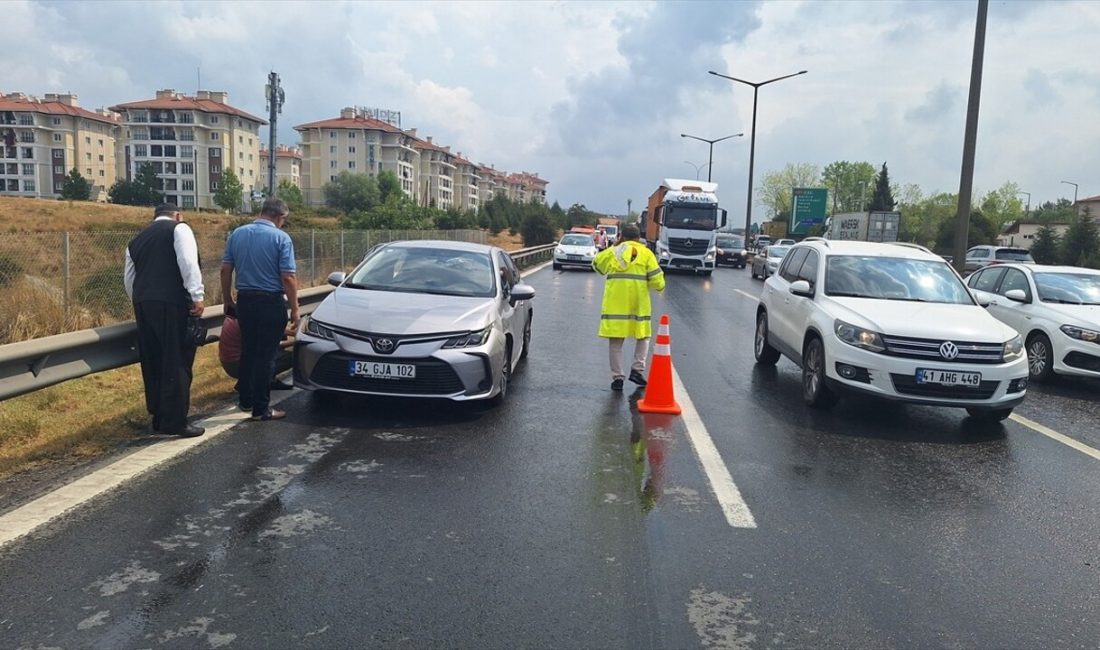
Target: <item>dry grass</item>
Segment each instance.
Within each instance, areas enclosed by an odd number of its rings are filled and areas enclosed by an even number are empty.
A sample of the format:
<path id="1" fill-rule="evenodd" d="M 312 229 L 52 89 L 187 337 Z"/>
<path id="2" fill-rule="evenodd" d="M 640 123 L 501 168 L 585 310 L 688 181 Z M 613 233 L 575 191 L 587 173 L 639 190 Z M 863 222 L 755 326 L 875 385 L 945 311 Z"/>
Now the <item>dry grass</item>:
<path id="1" fill-rule="evenodd" d="M 143 433 L 148 425 L 139 366 L 134 365 L 68 382 L 0 403 L 0 478 L 59 460 L 81 459 L 101 454 Z M 200 349 L 196 357 L 192 390 L 192 413 L 200 413 L 225 403 L 231 398 L 234 381 L 225 375 L 218 362 L 216 345 L 207 345 Z"/>
<path id="2" fill-rule="evenodd" d="M 0 342 L 9 342 L 20 341 L 100 326 L 109 321 L 109 317 L 83 309 L 70 309 L 67 314 L 63 304 L 63 299 L 58 290 L 30 277 L 25 277 L 4 290 L 6 302 L 20 307 L 11 317 L 0 319 Z"/>
<path id="3" fill-rule="evenodd" d="M 524 247 L 521 234 L 511 235 L 506 229 L 496 235 L 488 234 L 488 242 L 490 245 L 497 246 L 507 251 L 517 250 Z"/>

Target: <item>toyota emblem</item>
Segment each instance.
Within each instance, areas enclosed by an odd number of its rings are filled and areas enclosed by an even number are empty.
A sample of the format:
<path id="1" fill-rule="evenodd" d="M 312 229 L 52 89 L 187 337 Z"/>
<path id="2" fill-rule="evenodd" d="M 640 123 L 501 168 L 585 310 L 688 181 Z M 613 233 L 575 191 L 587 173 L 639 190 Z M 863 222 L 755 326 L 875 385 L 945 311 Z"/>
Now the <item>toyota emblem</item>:
<path id="1" fill-rule="evenodd" d="M 374 340 L 374 347 L 378 352 L 387 354 L 393 351 L 395 347 L 395 343 L 392 339 L 386 338 L 380 338 Z"/>
<path id="2" fill-rule="evenodd" d="M 939 352 L 942 358 L 946 360 L 953 360 L 958 356 L 959 352 L 958 348 L 952 341 L 945 341 L 939 347 Z"/>

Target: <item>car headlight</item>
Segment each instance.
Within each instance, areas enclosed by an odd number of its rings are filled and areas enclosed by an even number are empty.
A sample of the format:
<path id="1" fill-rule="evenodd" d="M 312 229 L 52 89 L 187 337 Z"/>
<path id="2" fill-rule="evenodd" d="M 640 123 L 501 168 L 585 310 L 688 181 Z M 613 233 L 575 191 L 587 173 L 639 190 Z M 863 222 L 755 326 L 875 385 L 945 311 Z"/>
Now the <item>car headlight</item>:
<path id="1" fill-rule="evenodd" d="M 718 255 L 723 255 L 724 253 L 723 249 L 719 248 L 715 250 Z"/>
<path id="2" fill-rule="evenodd" d="M 1012 339 L 1005 343 L 1003 348 L 1002 361 L 1007 362 L 1016 360 L 1024 356 L 1024 344 L 1023 339 L 1019 334 Z"/>
<path id="3" fill-rule="evenodd" d="M 1060 330 L 1068 336 L 1072 338 L 1088 342 L 1096 343 L 1100 344 L 1100 332 L 1093 330 L 1086 329 L 1066 324 L 1060 327 Z"/>
<path id="4" fill-rule="evenodd" d="M 327 340 L 334 340 L 335 331 L 327 326 L 311 317 L 307 317 L 304 327 L 304 331 L 310 335 Z"/>
<path id="5" fill-rule="evenodd" d="M 716 251 L 712 250 L 705 255 L 705 261 L 713 261 L 715 258 L 715 252 Z"/>
<path id="6" fill-rule="evenodd" d="M 743 249 L 739 251 L 736 254 L 742 257 L 745 257 L 747 253 L 747 251 Z"/>
<path id="7" fill-rule="evenodd" d="M 842 341 L 850 345 L 864 349 L 879 352 L 885 351 L 885 347 L 880 335 L 876 332 L 856 326 L 838 319 L 834 323 L 834 330 L 838 338 Z"/>
<path id="8" fill-rule="evenodd" d="M 555 254 L 558 255 L 565 255 L 565 251 L 560 247 L 555 248 Z"/>
<path id="9" fill-rule="evenodd" d="M 448 339 L 443 346 L 444 349 L 462 348 L 479 346 L 485 343 L 488 339 L 492 330 L 491 325 L 481 330 L 458 336 Z"/>
<path id="10" fill-rule="evenodd" d="M 661 249 L 659 252 L 659 256 L 662 258 L 666 258 L 670 257 L 669 251 L 667 250 Z"/>

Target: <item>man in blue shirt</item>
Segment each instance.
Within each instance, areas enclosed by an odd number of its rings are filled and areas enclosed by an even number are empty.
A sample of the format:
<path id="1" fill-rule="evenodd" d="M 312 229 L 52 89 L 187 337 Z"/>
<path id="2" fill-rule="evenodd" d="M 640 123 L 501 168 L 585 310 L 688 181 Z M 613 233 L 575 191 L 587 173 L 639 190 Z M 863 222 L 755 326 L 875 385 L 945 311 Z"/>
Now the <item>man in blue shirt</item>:
<path id="1" fill-rule="evenodd" d="M 291 330 L 297 328 L 299 320 L 295 258 L 292 240 L 282 229 L 290 212 L 285 202 L 273 197 L 265 200 L 258 219 L 251 224 L 237 228 L 231 233 L 226 245 L 220 276 L 226 314 L 236 314 L 241 332 L 241 353 L 239 367 L 239 405 L 242 410 L 251 410 L 253 420 L 271 420 L 285 417 L 285 412 L 271 408 L 269 381 L 272 376 L 280 341 L 288 325 L 287 309 L 289 305 Z M 236 298 L 230 291 L 236 272 Z"/>

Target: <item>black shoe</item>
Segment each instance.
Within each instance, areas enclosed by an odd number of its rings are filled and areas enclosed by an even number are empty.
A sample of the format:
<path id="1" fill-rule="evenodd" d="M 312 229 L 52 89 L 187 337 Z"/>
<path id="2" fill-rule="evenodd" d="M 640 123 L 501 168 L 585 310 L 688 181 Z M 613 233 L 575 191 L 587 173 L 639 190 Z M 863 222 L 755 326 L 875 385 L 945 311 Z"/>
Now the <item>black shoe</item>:
<path id="1" fill-rule="evenodd" d="M 269 390 L 293 390 L 294 388 L 293 384 L 280 380 L 274 379 L 269 383 Z"/>
<path id="2" fill-rule="evenodd" d="M 642 373 L 636 370 L 632 370 L 629 376 L 629 380 L 637 385 L 641 386 L 645 386 L 647 382 Z"/>
<path id="3" fill-rule="evenodd" d="M 162 432 L 172 435 L 176 435 L 180 437 L 197 437 L 203 435 L 205 431 L 205 428 L 190 424 L 181 431 L 170 431 Z"/>
<path id="4" fill-rule="evenodd" d="M 621 378 L 614 378 L 611 384 L 611 390 L 619 392 L 623 391 L 624 380 Z"/>

